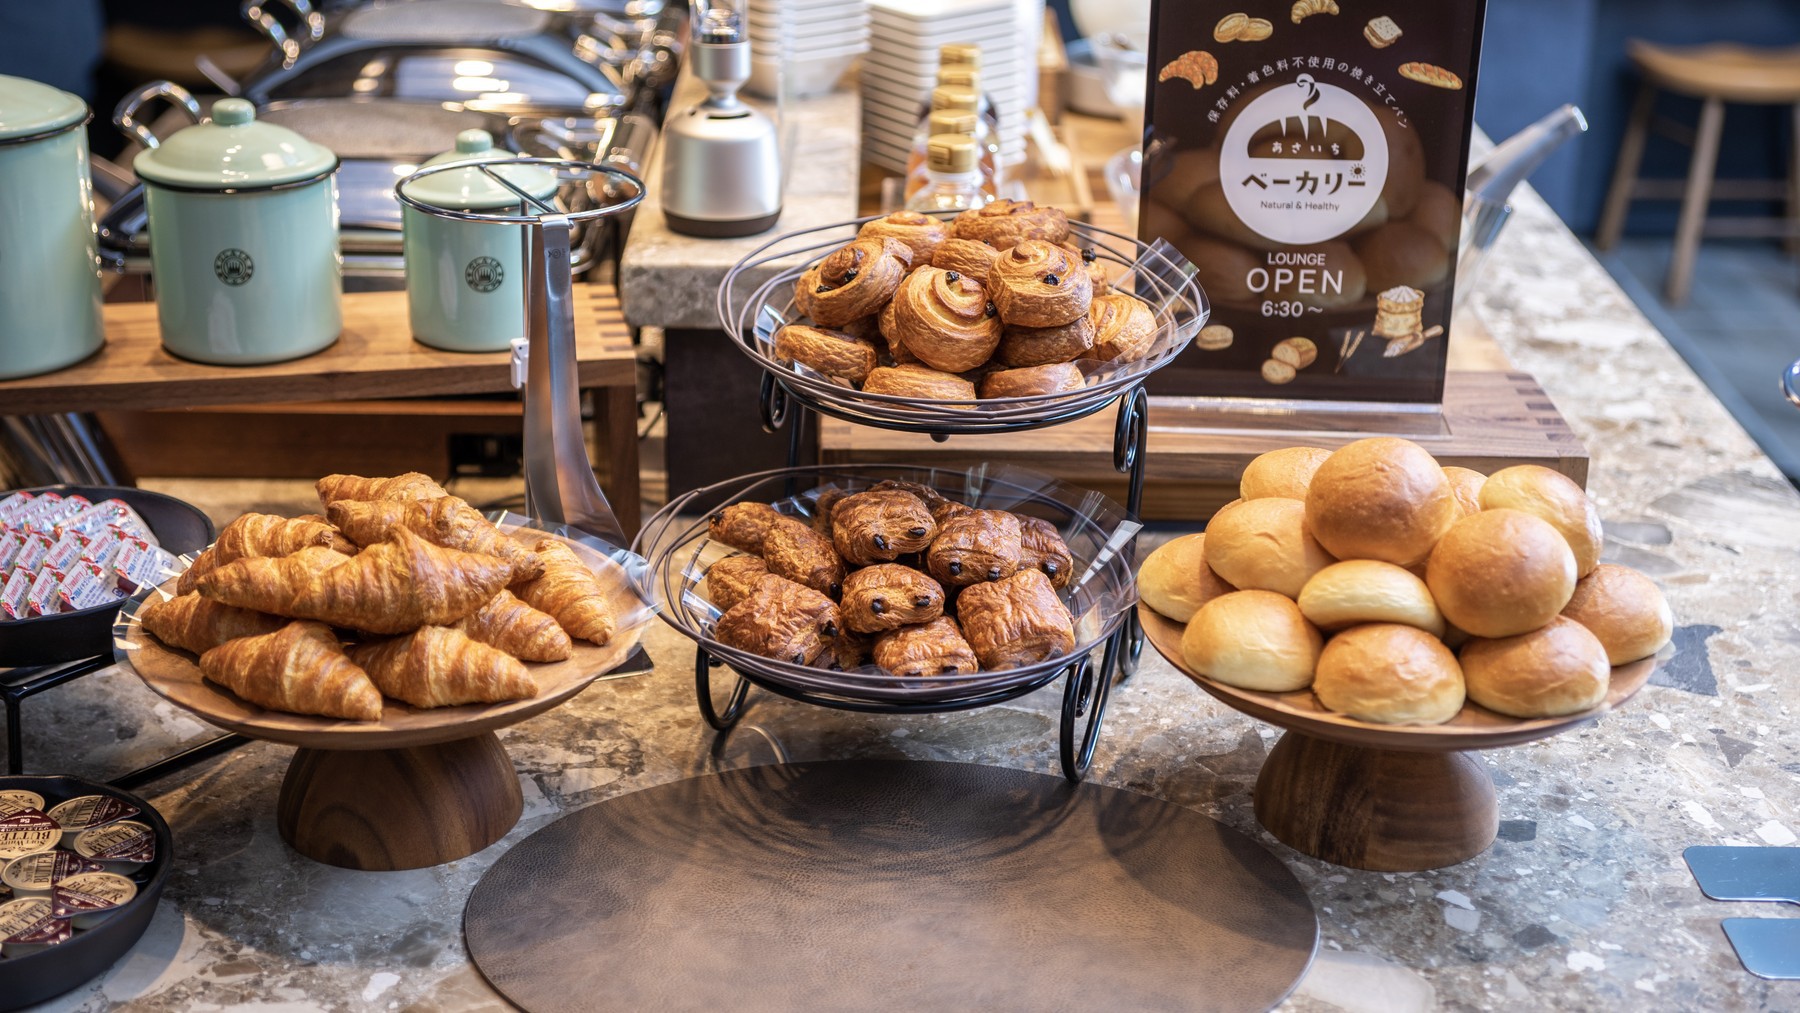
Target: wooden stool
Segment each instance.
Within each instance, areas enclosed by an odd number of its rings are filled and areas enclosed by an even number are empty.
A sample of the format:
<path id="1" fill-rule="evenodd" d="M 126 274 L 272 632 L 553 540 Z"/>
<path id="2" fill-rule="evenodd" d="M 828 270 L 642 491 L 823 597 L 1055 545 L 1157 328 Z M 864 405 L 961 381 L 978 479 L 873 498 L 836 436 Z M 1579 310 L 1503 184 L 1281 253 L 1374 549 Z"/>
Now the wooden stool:
<path id="1" fill-rule="evenodd" d="M 1800 133 L 1800 49 L 1755 49 L 1725 43 L 1678 49 L 1632 39 L 1627 53 L 1644 78 L 1626 131 L 1596 237 L 1596 246 L 1606 250 L 1617 243 L 1633 198 L 1680 199 L 1682 203 L 1665 293 L 1671 305 L 1687 300 L 1701 234 L 1800 237 L 1800 144 L 1791 156 L 1787 180 L 1714 180 L 1726 103 L 1788 106 Z M 1697 129 L 1661 122 L 1655 124 L 1660 131 L 1690 143 L 1693 153 L 1686 181 L 1637 179 L 1658 90 L 1699 98 L 1703 104 Z M 1713 199 L 1785 199 L 1788 214 L 1781 218 L 1753 217 L 1707 218 L 1707 207 Z"/>

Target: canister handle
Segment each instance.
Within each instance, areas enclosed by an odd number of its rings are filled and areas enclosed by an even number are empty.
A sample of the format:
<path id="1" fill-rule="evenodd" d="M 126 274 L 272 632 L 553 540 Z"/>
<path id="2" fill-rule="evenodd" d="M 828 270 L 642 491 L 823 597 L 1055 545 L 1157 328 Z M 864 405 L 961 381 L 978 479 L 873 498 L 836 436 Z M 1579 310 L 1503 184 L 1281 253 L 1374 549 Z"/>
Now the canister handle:
<path id="1" fill-rule="evenodd" d="M 309 0 L 274 0 L 292 11 L 296 20 L 295 31 L 303 35 L 305 41 L 291 36 L 288 29 L 270 8 L 276 4 L 259 0 L 244 0 L 239 12 L 245 21 L 258 30 L 284 55 L 283 68 L 291 67 L 303 49 L 324 37 L 324 16 L 314 9 Z"/>
<path id="2" fill-rule="evenodd" d="M 203 121 L 202 111 L 198 102 L 186 88 L 169 81 L 159 81 L 145 85 L 126 95 L 115 108 L 113 122 L 129 140 L 135 140 L 148 149 L 157 148 L 161 142 L 145 123 L 139 122 L 138 113 L 144 104 L 158 98 L 166 99 L 172 105 L 183 109 L 195 125 Z"/>

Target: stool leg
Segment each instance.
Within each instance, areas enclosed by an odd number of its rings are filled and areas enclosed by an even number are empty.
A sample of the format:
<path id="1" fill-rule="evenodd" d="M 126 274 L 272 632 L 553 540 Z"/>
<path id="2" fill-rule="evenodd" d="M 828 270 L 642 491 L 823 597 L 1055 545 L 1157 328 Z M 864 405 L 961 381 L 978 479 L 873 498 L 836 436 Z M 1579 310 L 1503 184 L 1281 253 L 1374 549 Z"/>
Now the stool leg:
<path id="1" fill-rule="evenodd" d="M 1691 288 L 1692 274 L 1710 199 L 1724 115 L 1724 101 L 1718 98 L 1708 98 L 1703 105 L 1677 229 L 1666 289 L 1666 301 L 1674 306 L 1685 302 Z"/>
<path id="2" fill-rule="evenodd" d="M 1657 88 L 1650 82 L 1645 80 L 1640 89 L 1621 143 L 1612 181 L 1605 201 L 1596 236 L 1596 246 L 1603 250 L 1613 248 L 1621 236 L 1633 197 L 1654 107 Z"/>

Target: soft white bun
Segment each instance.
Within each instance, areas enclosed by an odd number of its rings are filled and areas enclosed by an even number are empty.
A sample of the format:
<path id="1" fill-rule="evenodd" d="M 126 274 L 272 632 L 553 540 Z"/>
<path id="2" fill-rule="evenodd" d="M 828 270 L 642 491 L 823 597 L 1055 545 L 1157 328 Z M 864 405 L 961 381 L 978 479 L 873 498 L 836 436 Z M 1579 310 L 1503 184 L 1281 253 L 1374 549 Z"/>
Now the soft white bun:
<path id="1" fill-rule="evenodd" d="M 1414 627 L 1440 638 L 1445 631 L 1445 621 L 1425 582 L 1414 574 L 1393 564 L 1370 560 L 1347 560 L 1325 567 L 1308 580 L 1298 597 L 1299 607 L 1308 620 L 1326 630 L 1335 630 L 1366 623 L 1393 623 Z"/>
<path id="2" fill-rule="evenodd" d="M 1601 520 L 1581 486 L 1563 474 L 1539 465 L 1518 465 L 1495 472 L 1482 485 L 1479 504 L 1483 510 L 1506 508 L 1524 511 L 1544 519 L 1563 535 L 1575 556 L 1578 576 L 1586 576 L 1598 565 L 1603 539 Z"/>
<path id="3" fill-rule="evenodd" d="M 1151 552 L 1140 565 L 1137 580 L 1140 597 L 1156 613 L 1185 624 L 1199 608 L 1212 599 L 1235 589 L 1209 568 L 1204 560 L 1205 533 L 1198 533 L 1175 538 Z"/>
<path id="4" fill-rule="evenodd" d="M 1558 616 L 1545 626 L 1525 634 L 1499 639 L 1472 638 L 1462 647 L 1459 655 L 1469 699 L 1495 712 L 1522 718 L 1552 717 L 1578 713 L 1598 706 L 1605 698 L 1609 687 L 1610 671 L 1604 647 L 1590 631 L 1575 621 Z"/>
<path id="5" fill-rule="evenodd" d="M 1488 477 L 1477 471 L 1456 466 L 1447 466 L 1442 469 L 1451 486 L 1459 511 L 1459 517 L 1479 512 L 1481 508 L 1479 497 L 1481 488 Z"/>
<path id="6" fill-rule="evenodd" d="M 1521 510 L 1486 510 L 1457 522 L 1439 543 L 1427 564 L 1426 583 L 1445 618 L 1471 635 L 1490 638 L 1518 635 L 1544 625 L 1567 605 L 1576 581 L 1574 558 L 1563 538 L 1546 522 Z"/>
<path id="7" fill-rule="evenodd" d="M 1437 637 L 1410 625 L 1378 623 L 1354 627 L 1333 637 L 1325 646 L 1318 661 L 1313 690 L 1326 708 L 1361 720 L 1390 724 L 1440 724 L 1458 715 L 1465 698 L 1464 677 L 1455 656 Z"/>
<path id="8" fill-rule="evenodd" d="M 1561 615 L 1578 622 L 1595 635 L 1605 649 L 1610 665 L 1620 665 L 1652 655 L 1668 642 L 1673 632 L 1672 613 L 1662 593 L 1648 577 L 1633 569 L 1615 564 L 1601 564 L 1577 583 L 1574 593 Z"/>
<path id="9" fill-rule="evenodd" d="M 1310 684 L 1323 642 L 1319 631 L 1305 620 L 1293 600 L 1271 591 L 1251 590 L 1224 594 L 1201 607 L 1185 629 L 1181 646 L 1185 663 L 1194 671 L 1227 685 L 1256 691 L 1285 692 L 1304 688 Z"/>
<path id="10" fill-rule="evenodd" d="M 1313 475 L 1332 452 L 1321 448 L 1297 446 L 1267 452 L 1252 460 L 1245 470 L 1240 482 L 1241 498 L 1247 500 L 1269 497 L 1289 498 L 1304 501 Z"/>
<path id="11" fill-rule="evenodd" d="M 1410 441 L 1386 436 L 1355 441 L 1334 452 L 1315 472 L 1305 501 L 1309 528 L 1325 549 L 1339 558 L 1377 559 L 1406 567 L 1425 558 L 1459 514 L 1448 478 L 1428 452 Z"/>
<path id="12" fill-rule="evenodd" d="M 1216 514 L 1208 525 L 1204 559 L 1216 574 L 1235 588 L 1269 590 L 1295 599 L 1311 576 L 1334 561 L 1305 528 L 1305 505 L 1297 499 L 1271 498 L 1247 499 Z"/>

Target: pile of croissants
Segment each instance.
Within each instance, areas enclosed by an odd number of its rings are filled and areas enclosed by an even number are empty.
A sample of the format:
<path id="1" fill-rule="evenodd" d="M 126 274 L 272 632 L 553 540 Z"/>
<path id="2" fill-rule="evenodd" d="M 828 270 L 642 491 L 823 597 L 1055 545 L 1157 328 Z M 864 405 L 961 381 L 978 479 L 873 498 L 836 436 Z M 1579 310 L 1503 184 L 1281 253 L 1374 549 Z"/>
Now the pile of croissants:
<path id="1" fill-rule="evenodd" d="M 419 709 L 534 698 L 540 689 L 525 662 L 560 662 L 573 654 L 573 637 L 605 646 L 615 633 L 615 620 L 599 580 L 565 543 L 547 536 L 530 545 L 507 536 L 478 511 L 421 473 L 386 478 L 331 474 L 315 484 L 326 514 L 290 518 L 251 512 L 232 522 L 177 580 L 173 598 L 154 593 L 138 613 L 142 626 L 163 644 L 198 655 L 201 675 L 251 703 L 282 712 L 364 721 L 380 720 L 385 696 Z"/>
<path id="2" fill-rule="evenodd" d="M 1133 362 L 1151 354 L 1158 327 L 1152 308 L 1133 295 L 1110 290 L 1105 270 L 1092 250 L 1074 246 L 1067 216 L 1058 208 L 1002 199 L 945 220 L 914 211 L 900 211 L 864 224 L 855 239 L 803 273 L 795 287 L 795 307 L 811 321 L 781 327 L 774 340 L 775 358 L 851 383 L 865 392 L 947 402 L 947 407 L 970 407 L 978 399 L 1052 395 L 1086 385 L 1079 361 Z"/>

